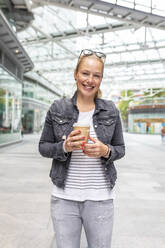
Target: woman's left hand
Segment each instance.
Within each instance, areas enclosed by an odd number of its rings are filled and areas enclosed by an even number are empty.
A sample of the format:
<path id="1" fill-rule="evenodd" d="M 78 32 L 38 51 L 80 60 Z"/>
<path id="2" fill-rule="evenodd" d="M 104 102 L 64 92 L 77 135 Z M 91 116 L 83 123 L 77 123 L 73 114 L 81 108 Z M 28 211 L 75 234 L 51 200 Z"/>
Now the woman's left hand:
<path id="1" fill-rule="evenodd" d="M 82 148 L 83 151 L 85 155 L 89 156 L 90 157 L 97 157 L 97 158 L 99 157 L 106 156 L 107 152 L 108 154 L 109 149 L 110 148 L 106 145 L 102 143 L 102 142 L 95 138 L 93 138 L 90 136 L 89 135 L 89 140 L 90 140 L 94 143 L 92 144 L 86 143 Z"/>

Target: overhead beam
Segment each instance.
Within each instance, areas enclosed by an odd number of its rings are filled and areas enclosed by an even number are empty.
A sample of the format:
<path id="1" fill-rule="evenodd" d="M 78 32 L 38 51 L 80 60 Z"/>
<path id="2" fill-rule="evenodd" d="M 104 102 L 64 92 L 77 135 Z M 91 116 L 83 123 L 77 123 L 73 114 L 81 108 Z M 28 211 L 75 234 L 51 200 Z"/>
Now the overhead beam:
<path id="1" fill-rule="evenodd" d="M 123 62 L 125 61 L 121 62 L 111 63 L 105 65 L 105 67 L 116 67 L 123 66 L 127 68 L 127 67 L 131 67 L 133 65 L 139 65 L 152 64 L 161 63 L 165 63 L 165 59 L 162 59 L 160 62 L 160 59 L 153 59 L 151 60 L 145 60 L 131 61 Z"/>
<path id="2" fill-rule="evenodd" d="M 117 80 L 121 80 L 119 79 L 126 76 L 127 77 L 133 78 L 133 80 L 136 78 L 140 77 L 144 76 L 145 78 L 147 75 L 149 79 L 151 75 L 152 76 L 158 75 L 159 76 L 163 74 L 164 74 L 164 79 L 165 77 L 165 71 L 163 72 L 155 72 L 151 73 L 150 69 L 149 71 L 141 71 L 140 74 L 138 70 L 136 75 L 136 72 L 135 71 L 127 72 L 123 72 L 119 74 L 116 75 L 116 73 L 112 73 L 110 72 L 107 76 L 105 72 L 104 74 L 104 79 L 108 78 L 108 80 L 110 80 L 114 78 L 117 78 Z M 39 68 L 35 71 L 41 71 L 43 73 L 50 73 L 48 74 L 54 73 L 54 70 L 48 69 Z M 146 79 L 142 78 L 142 79 L 140 78 L 141 80 Z M 65 72 L 65 69 L 64 70 Z M 57 78 L 57 75 L 56 76 Z M 59 77 L 60 79 L 60 76 Z"/>
<path id="3" fill-rule="evenodd" d="M 77 58 L 77 57 L 76 53 L 72 51 L 64 45 L 61 43 L 57 41 L 56 40 L 56 44 L 62 48 L 68 53 L 69 53 L 74 57 L 72 58 Z"/>
<path id="4" fill-rule="evenodd" d="M 30 7 L 32 0 L 31 1 L 27 0 L 3 0 L 1 4 L 0 2 L 0 7 L 7 18 L 10 22 L 16 26 L 17 32 L 21 31 L 27 28 L 34 19 L 33 14 Z M 1 0 L 0 1 L 1 3 Z"/>
<path id="5" fill-rule="evenodd" d="M 27 8 L 31 13 L 32 7 L 32 1 L 26 0 L 24 0 Z"/>
<path id="6" fill-rule="evenodd" d="M 70 4 L 70 0 L 48 0 L 50 1 L 45 0 L 39 1 L 41 0 L 33 0 L 34 5 L 32 6 L 34 7 L 46 5 L 52 5 L 64 8 L 70 9 L 87 13 L 111 18 L 129 23 L 133 23 L 140 26 L 143 26 L 165 30 L 165 16 L 162 16 L 138 10 L 134 8 L 130 8 L 111 3 L 106 2 L 99 0 L 90 0 L 86 1 L 72 0 Z"/>
<path id="7" fill-rule="evenodd" d="M 106 55 L 122 54 L 126 53 L 130 53 L 144 51 L 159 49 L 164 49 L 165 47 L 165 45 L 156 46 L 156 47 L 152 45 L 152 46 L 144 48 L 129 49 L 129 46 L 137 45 L 137 43 L 131 43 L 127 45 L 125 50 L 120 50 L 111 52 L 107 52 Z M 39 58 L 37 57 L 33 57 L 33 62 L 37 64 L 38 63 L 48 62 L 52 62 L 52 59 L 46 56 L 39 56 Z M 76 57 L 79 55 L 74 54 L 74 56 L 67 56 L 58 58 L 54 57 L 54 60 L 57 61 L 68 60 L 72 60 L 76 55 Z M 115 49 L 119 47 L 122 47 L 120 46 L 113 46 L 114 50 Z M 143 43 L 139 43 L 138 45 L 142 44 Z"/>
<path id="8" fill-rule="evenodd" d="M 135 81 L 130 81 L 124 82 L 124 81 L 117 83 L 118 82 L 114 83 L 113 81 L 111 82 L 107 82 L 109 91 L 107 91 L 107 95 L 108 97 L 108 92 L 110 92 L 112 90 L 119 90 L 130 89 L 134 90 L 138 89 L 155 88 L 165 88 L 165 80 L 159 81 L 155 80 L 146 82 L 143 80 L 142 81 L 134 82 Z"/>
<path id="9" fill-rule="evenodd" d="M 86 27 L 79 29 L 75 30 L 75 29 L 63 31 L 63 33 L 58 32 L 60 33 L 51 34 L 51 37 L 45 37 L 45 35 L 41 36 L 39 39 L 33 38 L 35 39 L 27 40 L 22 42 L 23 45 L 31 45 L 41 43 L 46 43 L 52 41 L 59 41 L 67 39 L 82 37 L 82 36 L 86 35 Z M 116 23 L 114 24 L 106 24 L 95 26 L 89 26 L 88 29 L 88 33 L 89 35 L 102 33 L 111 32 L 122 30 L 130 29 L 135 28 L 135 26 L 134 24 Z"/>
<path id="10" fill-rule="evenodd" d="M 124 62 L 126 61 L 121 62 L 111 63 L 105 64 L 105 68 L 120 67 L 126 67 L 124 68 L 130 67 L 136 65 L 142 65 L 151 64 L 164 63 L 165 65 L 165 59 L 162 59 L 161 61 L 158 59 L 154 59 L 156 60 L 144 60 L 134 61 L 130 61 Z M 58 72 L 62 71 L 62 73 L 65 69 L 65 72 L 73 70 L 73 67 L 69 66 L 65 67 L 62 67 L 50 69 L 50 71 L 54 72 Z M 42 69 L 42 72 L 49 72 L 45 69 Z"/>
<path id="11" fill-rule="evenodd" d="M 15 33 L 13 31 L 2 11 L 0 9 L 0 40 L 1 48 L 3 49 L 2 52 L 4 52 L 4 50 L 9 57 L 10 55 L 11 61 L 12 59 L 14 63 L 18 63 L 24 72 L 32 70 L 34 66 L 33 61 L 32 63 L 31 59 L 25 50 L 22 45 L 17 38 Z"/>
<path id="12" fill-rule="evenodd" d="M 69 49 L 61 43 L 55 40 L 52 40 L 52 42 L 54 42 L 59 46 L 61 47 L 66 51 L 71 54 L 72 54 L 73 57 L 76 57 L 76 54 Z M 46 37 L 46 38 L 51 39 L 50 35 L 49 35 L 44 32 L 39 28 L 32 24 L 31 26 L 35 31 L 40 33 Z M 56 59 L 52 56 L 51 55 L 52 59 Z"/>
<path id="13" fill-rule="evenodd" d="M 104 80 L 104 84 L 109 84 L 118 85 L 122 86 L 123 83 L 127 84 L 127 83 L 135 85 L 134 84 L 138 85 L 137 84 L 141 83 L 145 83 L 147 84 L 151 82 L 159 82 L 157 83 L 161 82 L 161 84 L 165 87 L 164 83 L 165 85 L 165 78 L 157 78 L 155 79 L 144 79 L 140 80 L 142 79 L 128 80 L 112 80 L 111 83 L 110 82 L 110 80 L 106 79 L 108 80 Z"/>

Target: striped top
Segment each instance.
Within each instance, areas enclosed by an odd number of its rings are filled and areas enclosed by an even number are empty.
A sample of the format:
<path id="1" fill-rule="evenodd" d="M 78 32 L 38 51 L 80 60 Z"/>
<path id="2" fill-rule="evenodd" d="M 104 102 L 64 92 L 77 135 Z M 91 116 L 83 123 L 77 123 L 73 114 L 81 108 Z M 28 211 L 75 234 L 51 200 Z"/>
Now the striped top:
<path id="1" fill-rule="evenodd" d="M 79 201 L 92 200 L 98 201 L 99 200 L 106 200 L 114 198 L 114 192 L 110 188 L 110 184 L 107 178 L 106 178 L 104 169 L 102 164 L 100 158 L 93 158 L 86 156 L 81 150 L 77 150 L 72 152 L 71 160 L 70 163 L 64 189 L 62 189 L 54 185 L 52 195 L 57 197 L 66 199 Z M 90 137 L 97 138 L 95 131 L 93 127 L 93 123 L 92 118 L 94 110 L 87 112 L 80 112 L 79 115 L 78 122 L 85 120 L 86 123 L 90 123 Z M 89 139 L 88 143 L 93 143 Z"/>

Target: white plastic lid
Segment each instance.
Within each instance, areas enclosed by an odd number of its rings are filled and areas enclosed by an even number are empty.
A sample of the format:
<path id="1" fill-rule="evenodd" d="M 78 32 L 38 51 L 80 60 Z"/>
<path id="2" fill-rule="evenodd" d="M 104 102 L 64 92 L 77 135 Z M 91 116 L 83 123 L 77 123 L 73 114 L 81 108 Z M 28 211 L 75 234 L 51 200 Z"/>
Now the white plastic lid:
<path id="1" fill-rule="evenodd" d="M 74 128 L 75 126 L 82 127 L 90 127 L 89 123 L 81 122 L 76 122 L 78 123 L 74 123 L 73 126 Z"/>

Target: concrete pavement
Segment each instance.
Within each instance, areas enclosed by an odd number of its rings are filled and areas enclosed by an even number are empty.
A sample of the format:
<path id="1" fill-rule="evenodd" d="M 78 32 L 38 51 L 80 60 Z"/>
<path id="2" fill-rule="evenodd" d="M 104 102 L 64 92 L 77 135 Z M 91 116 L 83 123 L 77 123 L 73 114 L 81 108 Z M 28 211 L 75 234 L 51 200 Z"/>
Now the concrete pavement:
<path id="1" fill-rule="evenodd" d="M 125 133 L 126 151 L 126 157 L 115 163 L 118 171 L 118 180 L 116 186 L 115 215 L 115 220 L 113 236 L 112 248 L 165 248 L 165 192 L 165 147 L 161 143 L 160 136 L 154 135 L 138 135 Z M 52 247 L 53 232 L 49 208 L 50 197 L 52 185 L 48 176 L 52 160 L 41 157 L 38 152 L 38 143 L 39 135 L 25 135 L 22 143 L 6 147 L 0 149 L 0 221 L 1 225 L 0 234 L 0 248 L 48 248 Z M 82 233 L 81 248 L 87 247 L 84 233 Z"/>

